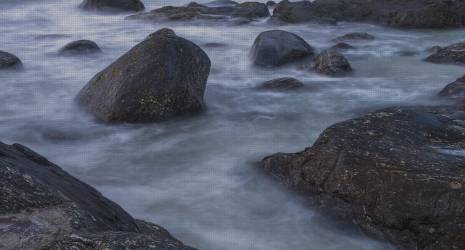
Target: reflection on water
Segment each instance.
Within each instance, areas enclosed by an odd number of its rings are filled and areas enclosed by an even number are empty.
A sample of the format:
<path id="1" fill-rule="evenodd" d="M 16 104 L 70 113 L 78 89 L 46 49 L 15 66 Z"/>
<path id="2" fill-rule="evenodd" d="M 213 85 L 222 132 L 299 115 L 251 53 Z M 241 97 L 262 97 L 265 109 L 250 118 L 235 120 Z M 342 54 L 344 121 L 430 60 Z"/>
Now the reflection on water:
<path id="1" fill-rule="evenodd" d="M 252 164 L 266 155 L 279 151 L 290 152 L 300 150 L 312 143 L 325 127 L 370 109 L 396 104 L 434 104 L 433 94 L 447 83 L 464 74 L 461 67 L 429 64 L 421 61 L 426 55 L 425 49 L 437 44 L 443 45 L 458 41 L 464 37 L 465 31 L 456 30 L 436 32 L 388 29 L 372 25 L 343 23 L 337 26 L 307 24 L 278 27 L 299 34 L 318 50 L 332 46 L 331 39 L 350 31 L 366 31 L 378 37 L 374 41 L 353 44 L 358 49 L 346 53 L 356 73 L 346 78 L 329 78 L 299 69 L 293 66 L 270 70 L 253 68 L 248 59 L 248 52 L 256 36 L 263 31 L 276 28 L 263 22 L 241 26 L 201 24 L 150 24 L 124 20 L 124 15 L 105 15 L 81 12 L 76 7 L 80 1 L 33 0 L 27 1 L 1 1 L 0 6 L 1 49 L 15 54 L 23 60 L 24 68 L 21 72 L 0 71 L 0 139 L 6 142 L 20 142 L 32 147 L 73 174 L 91 184 L 136 216 L 161 224 L 186 243 L 204 249 L 265 249 L 269 250 L 348 249 L 380 249 L 389 247 L 363 235 L 355 228 L 341 229 L 314 212 L 297 197 L 262 175 Z M 80 110 L 74 101 L 76 94 L 91 77 L 149 34 L 164 26 L 172 27 L 178 34 L 199 44 L 220 43 L 225 46 L 204 46 L 213 62 L 206 95 L 207 111 L 199 116 L 157 124 L 133 125 L 103 125 Z M 55 52 L 66 43 L 78 39 L 95 40 L 105 53 L 89 57 L 59 57 Z M 265 80 L 286 76 L 296 77 L 307 85 L 302 91 L 287 93 L 259 92 L 252 88 Z M 145 1 L 148 10 L 169 2 Z M 168 1 L 173 5 L 187 1 Z"/>

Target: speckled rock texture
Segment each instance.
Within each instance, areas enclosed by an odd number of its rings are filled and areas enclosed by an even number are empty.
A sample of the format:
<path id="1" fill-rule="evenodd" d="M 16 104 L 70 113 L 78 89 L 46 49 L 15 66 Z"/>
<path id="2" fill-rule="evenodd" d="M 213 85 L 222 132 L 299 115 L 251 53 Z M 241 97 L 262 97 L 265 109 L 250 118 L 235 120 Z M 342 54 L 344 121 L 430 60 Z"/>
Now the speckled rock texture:
<path id="1" fill-rule="evenodd" d="M 266 157 L 262 162 L 263 169 L 281 182 L 311 197 L 329 196 L 351 205 L 351 212 L 358 224 L 367 231 L 378 234 L 395 243 L 402 249 L 426 249 L 430 250 L 453 249 L 465 249 L 465 112 L 453 107 L 394 107 L 370 113 L 361 117 L 335 124 L 324 131 L 312 146 L 299 153 L 280 153 Z"/>
<path id="2" fill-rule="evenodd" d="M 460 42 L 462 43 L 457 43 L 441 48 L 443 47 L 437 47 L 433 49 L 433 53 L 425 59 L 426 61 L 434 63 L 443 64 L 450 64 L 465 65 L 465 42 Z"/>
<path id="3" fill-rule="evenodd" d="M 95 189 L 73 177 L 45 158 L 26 147 L 19 144 L 8 145 L 0 142 L 0 249 L 52 249 L 61 250 L 74 249 L 78 250 L 97 249 L 161 249 L 184 250 L 191 249 L 172 237 L 166 230 L 154 224 L 134 219 L 119 206 L 106 198 Z"/>
<path id="4" fill-rule="evenodd" d="M 161 29 L 148 37 L 91 79 L 78 95 L 79 102 L 100 120 L 108 122 L 128 122 L 133 123 L 162 121 L 175 116 L 200 112 L 204 107 L 204 94 L 211 64 L 209 57 L 202 49 L 193 43 L 178 36 L 171 29 Z"/>
<path id="5" fill-rule="evenodd" d="M 318 73 L 333 76 L 340 76 L 352 72 L 352 68 L 349 62 L 338 50 L 334 49 L 328 49 L 321 52 L 315 59 L 313 65 L 314 70 Z"/>

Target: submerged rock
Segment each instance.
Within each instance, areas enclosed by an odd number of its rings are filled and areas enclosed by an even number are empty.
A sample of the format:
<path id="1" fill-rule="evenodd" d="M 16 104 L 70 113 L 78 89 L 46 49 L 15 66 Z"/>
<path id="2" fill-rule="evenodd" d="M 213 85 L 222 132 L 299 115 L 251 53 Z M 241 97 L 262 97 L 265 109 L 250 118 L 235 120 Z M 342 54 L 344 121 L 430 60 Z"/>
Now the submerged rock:
<path id="1" fill-rule="evenodd" d="M 4 51 L 0 51 L 0 70 L 3 69 L 20 67 L 22 64 L 21 60 L 19 58 L 12 54 Z"/>
<path id="2" fill-rule="evenodd" d="M 313 146 L 301 152 L 289 154 L 279 153 L 265 158 L 262 162 L 262 168 L 283 183 L 307 195 L 324 199 L 328 196 L 350 204 L 352 213 L 357 223 L 371 233 L 383 233 L 387 239 L 407 249 L 465 249 L 465 159 L 464 154 L 465 120 L 457 120 L 459 109 L 448 107 L 414 107 L 410 108 L 390 108 L 374 112 L 361 117 L 336 124 L 328 128 L 322 133 Z"/>
<path id="3" fill-rule="evenodd" d="M 77 40 L 79 41 L 74 41 L 69 43 L 63 47 L 59 50 L 59 53 L 63 55 L 76 55 L 91 54 L 101 52 L 101 50 L 98 45 L 94 42 L 89 40 Z"/>
<path id="4" fill-rule="evenodd" d="M 454 100 L 461 104 L 465 104 L 465 76 L 462 76 L 462 77 L 444 87 L 438 94 L 438 96 L 443 97 L 449 98 Z"/>
<path id="5" fill-rule="evenodd" d="M 251 54 L 252 59 L 255 65 L 267 67 L 275 67 L 294 62 L 313 55 L 315 50 L 303 39 L 295 34 L 286 31 L 278 30 L 271 30 L 263 32 L 256 38 L 252 47 Z"/>
<path id="6" fill-rule="evenodd" d="M 340 42 L 330 48 L 331 49 L 340 51 L 352 49 L 355 49 L 355 47 L 347 43 L 343 42 Z"/>
<path id="7" fill-rule="evenodd" d="M 313 67 L 315 71 L 321 74 L 329 75 L 334 76 L 345 74 L 352 71 L 352 67 L 346 58 L 340 53 L 337 50 L 329 49 L 321 52 L 316 58 L 314 62 Z"/>
<path id="8" fill-rule="evenodd" d="M 213 7 L 218 7 L 223 6 L 221 7 L 228 6 L 235 6 L 239 4 L 240 3 L 230 0 L 215 0 L 210 2 L 209 2 L 205 4 L 206 6 Z"/>
<path id="9" fill-rule="evenodd" d="M 93 114 L 99 119 L 108 122 L 152 122 L 161 121 L 178 115 L 194 113 L 202 110 L 204 106 L 203 98 L 211 63 L 206 53 L 199 47 L 193 43 L 178 36 L 171 29 L 161 29 L 148 37 L 91 79 L 78 95 L 79 101 Z"/>
<path id="10" fill-rule="evenodd" d="M 0 142 L 0 196 L 0 245 L 2 249 L 135 249 L 139 247 L 144 248 L 150 245 L 157 249 L 170 249 L 183 250 L 192 249 L 171 236 L 166 230 L 154 224 L 134 219 L 118 205 L 106 198 L 95 189 L 73 177 L 45 158 L 26 147 L 18 144 L 7 145 Z"/>
<path id="11" fill-rule="evenodd" d="M 465 42 L 463 42 L 459 43 L 453 44 L 443 48 L 439 47 L 440 46 L 433 48 L 436 50 L 432 55 L 428 56 L 425 60 L 429 62 L 443 64 L 465 64 Z"/>
<path id="12" fill-rule="evenodd" d="M 300 81 L 294 78 L 288 77 L 282 77 L 284 78 L 279 78 L 267 81 L 263 83 L 257 87 L 258 89 L 269 90 L 278 91 L 293 90 L 299 88 L 304 87 L 304 84 Z"/>
<path id="13" fill-rule="evenodd" d="M 465 2 L 461 1 L 440 1 L 418 0 L 378 0 L 374 1 L 356 0 L 327 0 L 303 1 L 291 2 L 284 0 L 278 4 L 273 13 L 273 18 L 286 22 L 294 23 L 299 22 L 316 21 L 325 18 L 329 18 L 339 21 L 373 22 L 395 27 L 414 28 L 444 28 L 463 27 L 465 24 L 465 19 L 463 19 L 463 13 L 465 10 Z"/>
<path id="14" fill-rule="evenodd" d="M 140 11 L 145 9 L 144 4 L 139 0 L 85 0 L 81 3 L 80 7 L 85 10 L 90 10 L 111 11 Z"/>
<path id="15" fill-rule="evenodd" d="M 266 5 L 258 2 L 246 2 L 238 4 L 230 4 L 223 6 L 215 6 L 211 7 L 207 5 L 203 5 L 193 2 L 185 6 L 174 7 L 172 6 L 167 6 L 144 13 L 137 14 L 129 16 L 128 19 L 134 19 L 147 20 L 155 22 L 166 21 L 182 21 L 205 20 L 232 21 L 237 23 L 237 19 L 241 19 L 239 23 L 250 22 L 257 18 L 261 18 L 268 17 L 270 14 Z"/>
<path id="16" fill-rule="evenodd" d="M 342 42 L 353 41 L 351 42 L 357 41 L 361 41 L 374 40 L 375 38 L 376 37 L 372 35 L 365 32 L 352 32 L 354 33 L 349 33 L 338 37 L 332 40 L 335 42 Z"/>

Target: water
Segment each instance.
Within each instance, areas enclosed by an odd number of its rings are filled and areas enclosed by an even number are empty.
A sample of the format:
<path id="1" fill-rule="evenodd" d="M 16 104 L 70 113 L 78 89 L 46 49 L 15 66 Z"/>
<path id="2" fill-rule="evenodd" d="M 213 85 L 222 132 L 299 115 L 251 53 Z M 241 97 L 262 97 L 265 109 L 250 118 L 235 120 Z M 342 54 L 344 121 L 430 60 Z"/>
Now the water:
<path id="1" fill-rule="evenodd" d="M 185 24 L 151 24 L 125 20 L 123 15 L 103 15 L 81 12 L 76 7 L 80 1 L 39 0 L 21 1 L 0 1 L 0 49 L 14 53 L 22 59 L 25 66 L 21 72 L 0 71 L 0 139 L 7 143 L 20 142 L 43 154 L 69 172 L 94 186 L 110 198 L 120 204 L 134 216 L 161 224 L 185 243 L 205 250 L 238 249 L 294 250 L 323 249 L 389 249 L 388 245 L 365 236 L 354 227 L 342 228 L 314 211 L 299 198 L 268 178 L 255 168 L 253 163 L 270 153 L 298 151 L 311 144 L 325 127 L 371 109 L 400 104 L 438 104 L 433 95 L 446 84 L 463 75 L 463 67 L 428 64 L 420 60 L 427 55 L 424 50 L 434 45 L 444 45 L 458 41 L 465 36 L 465 30 L 435 31 L 394 30 L 372 25 L 347 23 L 336 26 L 307 24 L 279 27 L 299 34 L 318 50 L 331 46 L 330 39 L 351 31 L 366 31 L 378 37 L 375 41 L 357 44 L 358 50 L 346 53 L 355 71 L 354 75 L 346 78 L 330 78 L 290 67 L 268 70 L 253 68 L 248 58 L 248 52 L 256 36 L 263 31 L 276 28 L 263 22 L 244 26 Z M 210 42 L 226 43 L 224 47 L 204 48 L 212 60 L 212 72 L 209 79 L 206 96 L 207 112 L 192 118 L 176 120 L 158 124 L 130 125 L 106 125 L 97 122 L 75 104 L 74 97 L 91 77 L 148 35 L 162 27 L 171 27 L 180 35 L 201 45 Z M 55 52 L 68 41 L 91 38 L 101 46 L 105 53 L 89 57 L 60 57 Z M 293 76 L 304 82 L 307 87 L 297 92 L 285 93 L 257 92 L 251 88 L 264 81 L 283 76 Z M 146 1 L 148 10 L 166 4 L 159 1 Z M 413 52 L 414 56 L 401 56 L 402 52 Z M 168 1 L 174 5 L 188 1 Z"/>

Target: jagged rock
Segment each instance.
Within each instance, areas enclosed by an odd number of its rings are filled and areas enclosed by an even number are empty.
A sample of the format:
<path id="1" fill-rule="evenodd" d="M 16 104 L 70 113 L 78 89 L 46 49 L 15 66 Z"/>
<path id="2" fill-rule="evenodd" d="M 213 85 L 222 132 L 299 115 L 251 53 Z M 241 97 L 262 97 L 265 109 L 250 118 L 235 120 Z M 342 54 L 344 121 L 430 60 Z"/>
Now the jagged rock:
<path id="1" fill-rule="evenodd" d="M 284 78 L 279 78 L 267 81 L 263 83 L 256 88 L 266 90 L 280 91 L 293 90 L 299 88 L 304 87 L 304 84 L 300 81 L 294 78 L 288 77 L 282 77 Z"/>
<path id="2" fill-rule="evenodd" d="M 90 10 L 111 11 L 140 11 L 145 9 L 144 4 L 139 0 L 85 0 L 81 3 L 80 7 L 85 10 Z"/>
<path id="3" fill-rule="evenodd" d="M 201 111 L 204 106 L 203 98 L 211 63 L 205 52 L 192 42 L 178 36 L 171 29 L 161 29 L 148 37 L 91 79 L 79 94 L 78 99 L 87 109 L 99 119 L 108 122 L 152 122 L 161 121 L 178 115 L 195 113 Z"/>
<path id="4" fill-rule="evenodd" d="M 350 204 L 355 221 L 366 230 L 374 234 L 383 233 L 384 237 L 406 249 L 433 249 L 437 250 L 456 249 L 465 249 L 465 150 L 465 116 L 461 110 L 451 107 L 396 107 L 373 112 L 358 118 L 335 124 L 324 131 L 313 145 L 301 152 L 292 154 L 280 153 L 265 158 L 262 162 L 263 169 L 281 182 L 311 197 L 324 199 L 328 196 Z"/>
<path id="5" fill-rule="evenodd" d="M 0 51 L 0 70 L 10 68 L 16 68 L 21 66 L 22 64 L 21 60 L 19 58 L 12 54 L 4 51 Z"/>
<path id="6" fill-rule="evenodd" d="M 251 53 L 252 59 L 255 65 L 267 67 L 275 67 L 294 62 L 313 55 L 315 50 L 303 39 L 295 34 L 286 31 L 278 30 L 271 30 L 263 32 L 257 36 L 252 47 Z"/>
<path id="7" fill-rule="evenodd" d="M 157 249 L 187 250 L 192 248 L 186 246 L 172 236 L 164 229 L 154 224 L 134 219 L 119 206 L 106 198 L 95 189 L 73 177 L 45 158 L 26 147 L 19 144 L 7 145 L 0 142 L 0 248 L 5 249 L 103 249 L 135 249 L 139 247 L 146 247 L 150 245 Z"/>
<path id="8" fill-rule="evenodd" d="M 80 55 L 91 54 L 101 52 L 101 50 L 98 45 L 94 42 L 89 40 L 77 40 L 79 41 L 74 41 L 67 44 L 59 50 L 59 53 L 63 55 Z"/>
<path id="9" fill-rule="evenodd" d="M 433 52 L 433 54 L 427 57 L 425 60 L 429 62 L 443 64 L 465 64 L 465 42 L 461 42 L 463 43 L 459 43 L 453 44 L 443 48 L 439 47 L 435 47 L 436 52 Z"/>
<path id="10" fill-rule="evenodd" d="M 325 50 L 320 53 L 316 58 L 314 62 L 313 67 L 315 71 L 321 74 L 329 75 L 334 76 L 345 74 L 352 71 L 352 67 L 346 58 L 342 54 L 335 50 L 329 49 L 330 50 Z"/>

